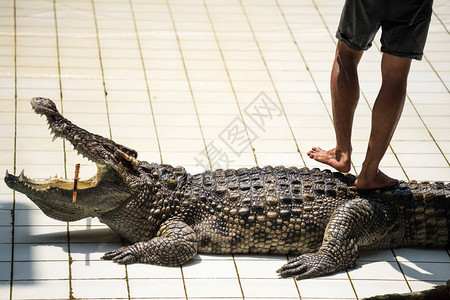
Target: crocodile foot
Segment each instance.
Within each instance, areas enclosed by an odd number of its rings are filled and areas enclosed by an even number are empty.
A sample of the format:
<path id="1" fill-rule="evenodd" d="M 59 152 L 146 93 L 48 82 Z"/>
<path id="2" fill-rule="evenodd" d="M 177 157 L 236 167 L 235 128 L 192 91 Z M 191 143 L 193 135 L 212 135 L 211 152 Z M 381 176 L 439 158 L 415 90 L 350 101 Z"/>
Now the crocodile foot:
<path id="1" fill-rule="evenodd" d="M 131 264 L 137 262 L 138 262 L 138 260 L 134 253 L 136 253 L 134 245 L 124 247 L 105 253 L 101 259 L 104 260 L 111 260 L 117 263 L 122 264 Z"/>
<path id="2" fill-rule="evenodd" d="M 325 254 L 321 253 L 307 253 L 309 254 L 304 254 L 292 259 L 276 271 L 282 277 L 295 277 L 296 280 L 311 278 L 320 276 L 338 271 L 335 263 L 333 259 L 329 256 Z"/>

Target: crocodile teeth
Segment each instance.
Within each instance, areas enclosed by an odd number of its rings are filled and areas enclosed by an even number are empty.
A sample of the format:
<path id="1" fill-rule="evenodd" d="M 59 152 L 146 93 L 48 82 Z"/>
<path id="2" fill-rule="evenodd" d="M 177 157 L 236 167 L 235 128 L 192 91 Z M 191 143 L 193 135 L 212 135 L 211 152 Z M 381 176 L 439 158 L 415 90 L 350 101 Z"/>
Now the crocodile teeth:
<path id="1" fill-rule="evenodd" d="M 24 170 L 22 170 L 19 176 L 19 182 L 23 182 L 25 178 L 24 174 Z"/>
<path id="2" fill-rule="evenodd" d="M 116 150 L 119 155 L 126 160 L 130 162 L 134 170 L 137 170 L 139 166 L 139 162 L 133 157 L 125 153 L 119 149 Z"/>

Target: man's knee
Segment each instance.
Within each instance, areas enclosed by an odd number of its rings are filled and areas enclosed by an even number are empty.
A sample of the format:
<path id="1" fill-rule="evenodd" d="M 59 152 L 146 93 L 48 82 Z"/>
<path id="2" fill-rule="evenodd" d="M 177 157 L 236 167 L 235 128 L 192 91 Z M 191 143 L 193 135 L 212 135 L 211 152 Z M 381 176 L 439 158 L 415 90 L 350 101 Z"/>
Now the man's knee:
<path id="1" fill-rule="evenodd" d="M 406 83 L 410 68 L 411 60 L 410 58 L 399 57 L 387 54 L 383 54 L 382 63 L 382 67 L 381 65 L 383 79 L 392 82 L 400 83 L 402 82 Z"/>
<path id="2" fill-rule="evenodd" d="M 336 56 L 340 56 L 345 61 L 358 63 L 362 56 L 363 52 L 364 51 L 361 51 L 355 50 L 349 47 L 344 43 L 340 41 L 339 40 L 336 51 Z"/>

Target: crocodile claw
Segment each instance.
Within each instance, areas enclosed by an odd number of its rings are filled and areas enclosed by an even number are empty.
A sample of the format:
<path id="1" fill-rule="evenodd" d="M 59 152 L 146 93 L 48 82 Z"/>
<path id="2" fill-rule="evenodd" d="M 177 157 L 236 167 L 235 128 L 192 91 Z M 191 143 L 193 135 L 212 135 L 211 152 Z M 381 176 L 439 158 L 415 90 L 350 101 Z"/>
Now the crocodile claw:
<path id="1" fill-rule="evenodd" d="M 335 263 L 328 255 L 321 253 L 310 253 L 301 255 L 291 260 L 276 271 L 282 277 L 294 277 L 298 280 L 321 276 L 327 274 L 337 271 Z"/>
<path id="2" fill-rule="evenodd" d="M 126 247 L 123 247 L 116 250 L 110 251 L 104 254 L 101 258 L 103 260 L 111 260 L 117 263 L 122 264 L 130 264 L 135 263 L 137 262 L 137 258 L 134 254 L 134 250 L 131 245 Z"/>

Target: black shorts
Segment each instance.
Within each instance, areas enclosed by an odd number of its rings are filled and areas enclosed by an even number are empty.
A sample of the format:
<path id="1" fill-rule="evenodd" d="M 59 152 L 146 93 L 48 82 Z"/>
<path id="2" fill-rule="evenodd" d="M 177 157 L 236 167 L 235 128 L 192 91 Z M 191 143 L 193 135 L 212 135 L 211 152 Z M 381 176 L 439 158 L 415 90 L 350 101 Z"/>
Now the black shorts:
<path id="1" fill-rule="evenodd" d="M 433 0 L 346 0 L 342 13 L 339 26 L 336 37 L 352 49 L 357 50 L 366 50 L 370 48 L 373 40 L 379 28 L 382 27 L 381 46 L 382 52 L 397 56 L 421 60 L 431 18 Z"/>

